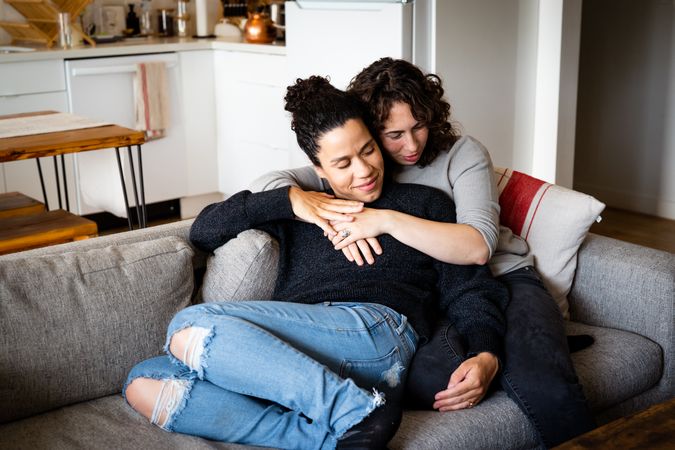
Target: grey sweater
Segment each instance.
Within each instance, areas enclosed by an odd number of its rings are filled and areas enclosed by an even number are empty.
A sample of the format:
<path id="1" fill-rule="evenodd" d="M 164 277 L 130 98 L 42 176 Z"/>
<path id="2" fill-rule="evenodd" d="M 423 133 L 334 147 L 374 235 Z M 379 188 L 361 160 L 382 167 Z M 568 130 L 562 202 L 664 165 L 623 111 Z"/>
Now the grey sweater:
<path id="1" fill-rule="evenodd" d="M 509 228 L 499 226 L 499 210 L 498 196 L 492 163 L 488 152 L 482 144 L 470 136 L 466 136 L 458 140 L 452 148 L 439 154 L 431 164 L 422 168 L 416 166 L 402 166 L 392 175 L 397 182 L 419 184 L 434 187 L 446 193 L 456 204 L 457 223 L 470 225 L 480 232 L 489 247 L 491 256 L 489 266 L 494 276 L 498 276 L 526 266 L 533 265 L 533 259 L 525 240 L 513 234 Z M 307 190 L 321 191 L 327 188 L 327 183 L 319 178 L 312 166 L 306 166 L 300 168 L 269 173 L 255 180 L 251 186 L 252 191 L 261 191 L 291 185 Z"/>

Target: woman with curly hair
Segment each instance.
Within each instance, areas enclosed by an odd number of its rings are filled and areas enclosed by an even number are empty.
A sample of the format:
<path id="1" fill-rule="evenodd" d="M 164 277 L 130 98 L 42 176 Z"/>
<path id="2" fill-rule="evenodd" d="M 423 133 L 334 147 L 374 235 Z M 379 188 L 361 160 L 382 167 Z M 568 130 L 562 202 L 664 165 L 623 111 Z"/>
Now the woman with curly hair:
<path id="1" fill-rule="evenodd" d="M 500 379 L 502 387 L 530 419 L 545 446 L 554 446 L 595 427 L 594 422 L 572 364 L 561 313 L 537 272 L 526 241 L 499 224 L 498 195 L 490 156 L 482 144 L 469 136 L 461 136 L 450 120 L 450 105 L 445 99 L 440 77 L 425 73 L 407 61 L 382 58 L 364 69 L 350 81 L 348 92 L 364 101 L 369 107 L 374 129 L 387 158 L 387 171 L 397 182 L 427 185 L 444 191 L 455 202 L 457 223 L 441 223 L 410 216 L 398 217 L 395 224 L 376 223 L 361 211 L 362 204 L 329 198 L 313 191 L 320 189 L 322 182 L 315 174 L 306 168 L 271 173 L 254 182 L 254 189 L 261 190 L 289 184 L 304 190 L 300 196 L 304 215 L 331 237 L 336 250 L 342 250 L 348 260 L 377 266 L 376 258 L 389 250 L 377 241 L 386 228 L 397 227 L 400 241 L 443 262 L 468 265 L 488 263 L 492 272 L 509 290 L 510 302 L 505 312 L 507 327 Z M 469 408 L 479 403 L 487 392 L 487 385 L 472 369 L 473 355 L 465 349 L 452 323 L 441 320 L 431 336 L 422 336 L 422 345 L 415 356 L 408 376 L 406 399 L 410 408 L 448 411 Z"/>
<path id="2" fill-rule="evenodd" d="M 398 428 L 405 377 L 420 334 L 430 334 L 430 317 L 439 311 L 455 323 L 477 361 L 476 369 L 489 381 L 495 376 L 504 328 L 502 310 L 508 298 L 505 288 L 493 279 L 486 267 L 445 264 L 396 241 L 396 230 L 381 238 L 389 253 L 372 271 L 351 264 L 328 242 L 298 207 L 297 189 L 285 187 L 257 193 L 242 190 L 224 201 L 207 206 L 198 216 L 190 229 L 190 240 L 197 247 L 210 253 L 249 228 L 267 232 L 278 241 L 280 257 L 273 301 L 214 302 L 192 306 L 177 313 L 168 327 L 166 355 L 139 363 L 130 373 L 123 392 L 130 406 L 165 430 L 201 436 L 209 439 L 285 449 L 383 449 Z M 392 183 L 385 175 L 383 157 L 367 125 L 364 105 L 356 98 L 331 86 L 325 78 L 311 77 L 289 86 L 285 100 L 297 139 L 318 174 L 329 182 L 331 195 L 369 205 L 361 213 L 386 222 L 400 214 L 410 214 L 439 221 L 452 221 L 455 215 L 451 200 L 441 192 L 424 186 Z M 401 270 L 400 261 L 405 259 L 408 270 Z"/>

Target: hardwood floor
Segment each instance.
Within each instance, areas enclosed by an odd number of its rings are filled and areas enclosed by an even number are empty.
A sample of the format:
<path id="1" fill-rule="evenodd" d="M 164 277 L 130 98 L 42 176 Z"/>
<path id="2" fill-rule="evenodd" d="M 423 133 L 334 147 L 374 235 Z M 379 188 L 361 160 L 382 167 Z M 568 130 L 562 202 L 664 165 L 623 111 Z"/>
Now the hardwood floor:
<path id="1" fill-rule="evenodd" d="M 670 252 L 675 254 L 675 221 L 671 220 L 613 208 L 606 208 L 602 215 L 602 221 L 593 225 L 590 230 L 594 233 L 637 244 Z"/>

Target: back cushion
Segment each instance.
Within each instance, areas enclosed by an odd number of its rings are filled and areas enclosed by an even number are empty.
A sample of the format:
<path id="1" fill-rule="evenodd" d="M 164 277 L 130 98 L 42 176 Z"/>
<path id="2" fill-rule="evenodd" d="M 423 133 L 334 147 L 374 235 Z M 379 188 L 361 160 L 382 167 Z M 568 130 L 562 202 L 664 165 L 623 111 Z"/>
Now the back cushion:
<path id="1" fill-rule="evenodd" d="M 202 297 L 204 302 L 224 301 L 267 300 L 272 296 L 277 276 L 279 253 L 278 243 L 269 234 L 259 230 L 251 229 L 241 233 L 235 238 L 215 250 L 214 254 L 208 258 L 207 267 L 202 286 Z"/>
<path id="2" fill-rule="evenodd" d="M 0 423 L 28 416 L 64 405 L 120 392 L 128 372 L 138 361 L 161 354 L 168 322 L 177 311 L 189 305 L 193 288 L 192 249 L 179 237 L 168 237 L 156 240 L 63 254 L 0 260 L 0 406 Z"/>

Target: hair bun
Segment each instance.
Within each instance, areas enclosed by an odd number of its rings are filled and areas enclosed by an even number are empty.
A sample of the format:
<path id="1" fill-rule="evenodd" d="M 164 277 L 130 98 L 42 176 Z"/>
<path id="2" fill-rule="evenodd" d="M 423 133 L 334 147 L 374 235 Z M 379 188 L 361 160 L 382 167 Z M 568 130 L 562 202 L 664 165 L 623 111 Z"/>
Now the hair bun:
<path id="1" fill-rule="evenodd" d="M 319 96 L 335 89 L 330 83 L 327 78 L 315 75 L 305 79 L 298 78 L 294 85 L 288 86 L 285 98 L 286 104 L 285 109 L 291 113 L 295 113 L 301 108 L 306 108 L 309 101 L 315 99 Z"/>
<path id="2" fill-rule="evenodd" d="M 359 119 L 368 124 L 367 115 L 363 103 L 356 97 L 333 86 L 327 77 L 317 76 L 311 76 L 305 79 L 297 79 L 294 84 L 288 87 L 285 97 L 285 109 L 291 113 L 291 127 L 294 131 L 300 148 L 305 152 L 315 166 L 321 166 L 317 156 L 318 148 L 318 142 L 325 133 L 342 126 L 350 119 Z"/>

